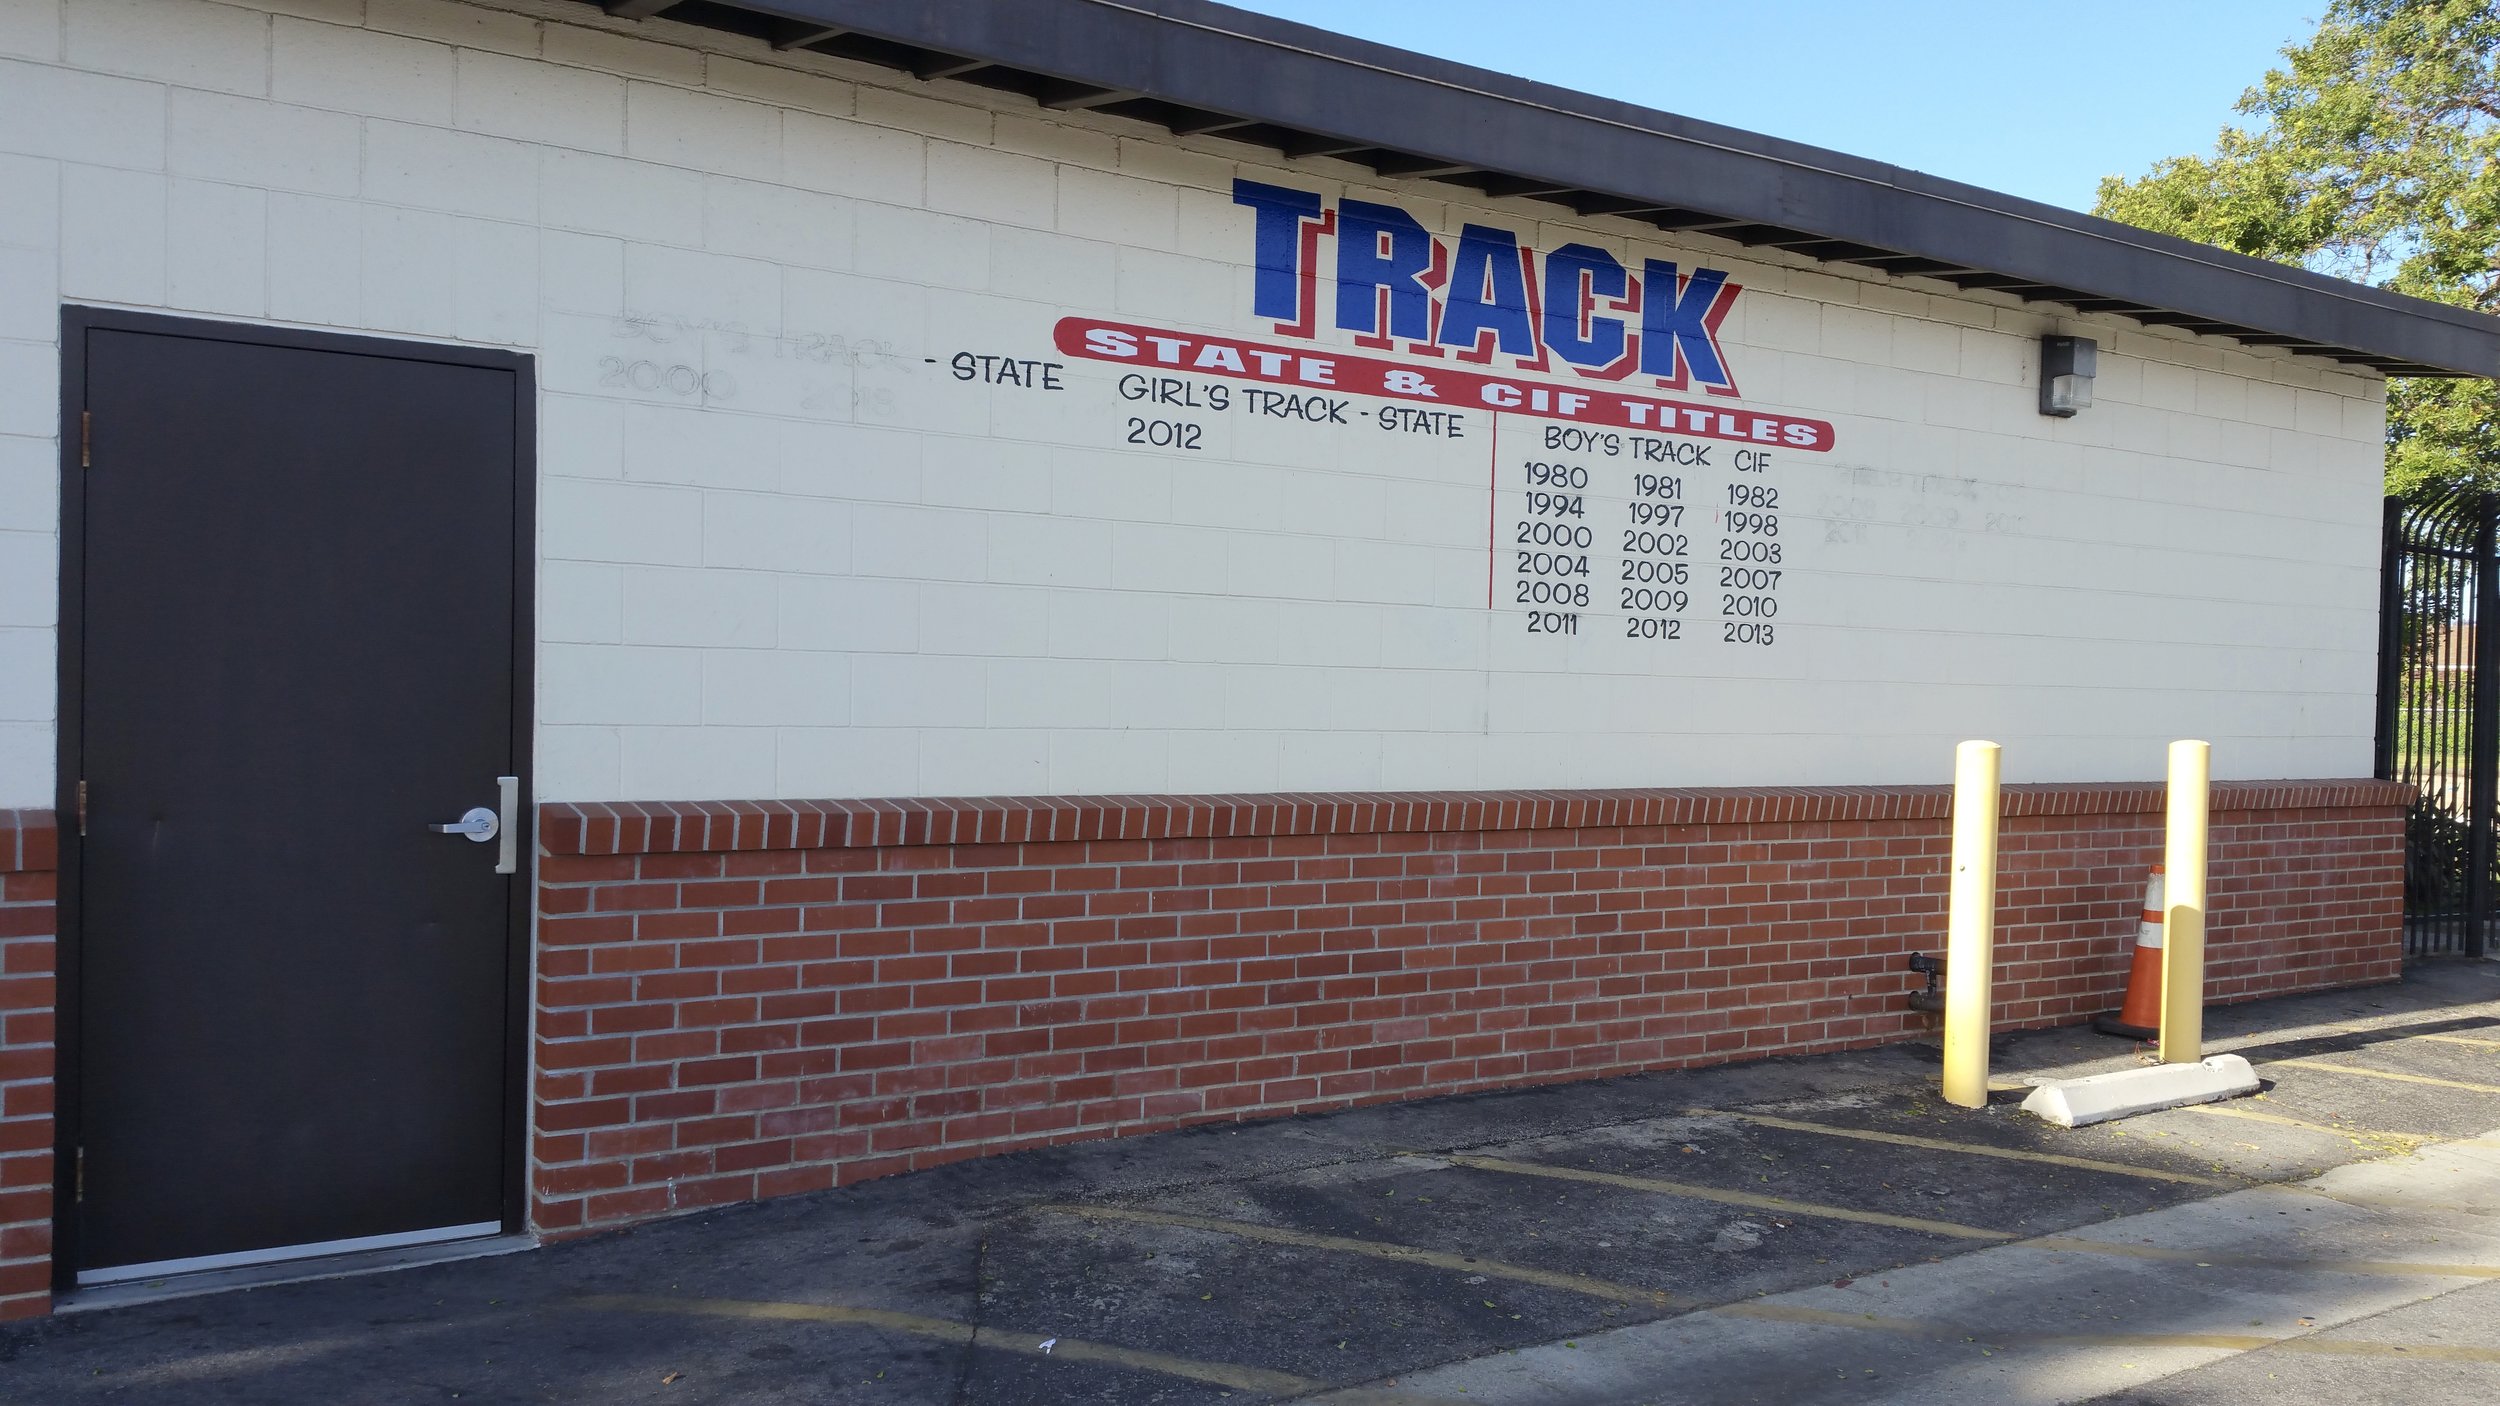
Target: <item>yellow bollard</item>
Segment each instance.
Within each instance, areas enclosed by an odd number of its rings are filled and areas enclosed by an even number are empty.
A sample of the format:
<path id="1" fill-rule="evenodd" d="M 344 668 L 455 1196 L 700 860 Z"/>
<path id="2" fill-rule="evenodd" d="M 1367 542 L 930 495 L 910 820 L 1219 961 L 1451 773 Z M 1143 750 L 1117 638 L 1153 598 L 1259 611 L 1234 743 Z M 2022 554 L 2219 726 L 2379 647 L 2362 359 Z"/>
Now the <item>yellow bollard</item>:
<path id="1" fill-rule="evenodd" d="M 1953 819 L 1944 1024 L 1943 1098 L 1965 1108 L 1982 1108 L 1987 1100 L 2001 746 L 1991 741 L 1967 741 L 1957 746 Z"/>
<path id="2" fill-rule="evenodd" d="M 2172 742 L 2169 751 L 2165 869 L 2166 888 L 2163 927 L 2163 988 L 2159 1056 L 2162 1063 L 2193 1063 L 2202 1059 L 2202 1030 L 2210 762 L 2210 743 L 2194 740 Z"/>

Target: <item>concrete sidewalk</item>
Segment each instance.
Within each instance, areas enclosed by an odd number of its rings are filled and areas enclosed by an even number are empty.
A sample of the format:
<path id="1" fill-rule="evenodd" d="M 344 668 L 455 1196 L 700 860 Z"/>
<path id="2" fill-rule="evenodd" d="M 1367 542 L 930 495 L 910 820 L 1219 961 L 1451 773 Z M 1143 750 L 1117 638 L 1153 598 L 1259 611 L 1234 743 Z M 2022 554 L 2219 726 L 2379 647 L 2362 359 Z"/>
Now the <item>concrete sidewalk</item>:
<path id="1" fill-rule="evenodd" d="M 2500 1388 L 2500 966 L 2417 966 L 2403 985 L 2221 1009 L 2209 1014 L 2209 1049 L 2245 1053 L 2270 1085 L 2263 1097 L 2070 1131 L 2016 1113 L 2020 1076 L 2125 1067 L 2137 1051 L 2083 1031 L 2045 1032 L 2004 1042 L 1999 1101 L 1967 1112 L 1933 1098 L 1935 1050 L 1910 1047 L 1398 1106 L 998 1158 L 511 1256 L 75 1313 L 0 1334 L 0 1403 L 928 1403 L 1318 1401 L 1337 1403 L 2129 1402 L 2168 1406 L 2337 1399 L 2488 1402 Z"/>

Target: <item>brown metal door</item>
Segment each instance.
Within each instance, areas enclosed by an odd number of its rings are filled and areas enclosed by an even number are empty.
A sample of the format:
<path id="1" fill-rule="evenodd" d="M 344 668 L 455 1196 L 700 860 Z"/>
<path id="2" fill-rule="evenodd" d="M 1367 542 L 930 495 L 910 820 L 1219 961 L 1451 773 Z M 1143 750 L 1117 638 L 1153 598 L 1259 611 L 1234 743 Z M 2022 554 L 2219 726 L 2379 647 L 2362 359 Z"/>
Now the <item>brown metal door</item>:
<path id="1" fill-rule="evenodd" d="M 63 775 L 67 778 L 71 984 L 68 1241 L 80 1282 L 493 1232 L 507 1224 L 512 1181 L 515 896 L 526 874 L 496 872 L 500 845 L 428 828 L 498 802 L 498 777 L 525 777 L 520 654 L 528 363 L 513 356 L 74 311 L 65 338 L 69 408 L 88 445 L 65 494 Z"/>

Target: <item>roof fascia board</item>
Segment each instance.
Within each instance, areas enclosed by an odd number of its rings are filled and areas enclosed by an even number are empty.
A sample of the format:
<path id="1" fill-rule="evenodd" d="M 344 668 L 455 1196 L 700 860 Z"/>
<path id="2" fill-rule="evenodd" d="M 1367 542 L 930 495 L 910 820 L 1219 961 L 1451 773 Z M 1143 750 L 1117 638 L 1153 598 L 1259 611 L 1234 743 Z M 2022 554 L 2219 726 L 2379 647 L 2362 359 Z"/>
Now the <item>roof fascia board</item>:
<path id="1" fill-rule="evenodd" d="M 1491 171 L 1535 176 L 1631 200 L 1678 206 L 1910 254 L 2460 374 L 2500 376 L 2500 320 L 1844 155 L 1514 78 L 1196 0 L 738 0 L 741 8 L 984 59 L 1103 89 L 1113 89 Z"/>

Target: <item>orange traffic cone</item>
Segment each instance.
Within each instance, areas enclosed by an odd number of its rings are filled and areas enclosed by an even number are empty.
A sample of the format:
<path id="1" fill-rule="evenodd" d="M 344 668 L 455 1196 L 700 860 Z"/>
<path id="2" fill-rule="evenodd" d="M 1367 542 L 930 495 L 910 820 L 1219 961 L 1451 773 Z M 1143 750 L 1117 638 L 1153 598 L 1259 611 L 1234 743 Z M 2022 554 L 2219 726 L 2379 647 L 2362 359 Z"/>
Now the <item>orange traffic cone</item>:
<path id="1" fill-rule="evenodd" d="M 2163 966 L 2163 909 L 2165 901 L 2164 866 L 2154 865 L 2148 877 L 2145 900 L 2134 948 L 2127 990 L 2121 1011 L 2095 1018 L 2094 1027 L 2102 1033 L 2137 1040 L 2157 1039 L 2161 1015 Z"/>

